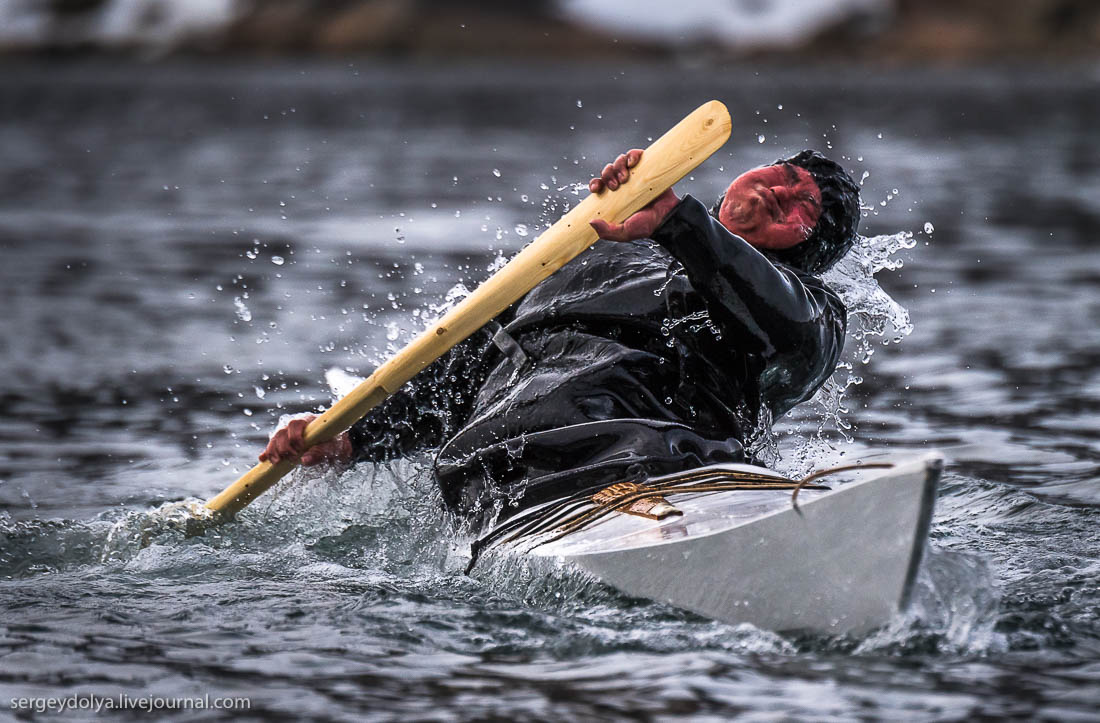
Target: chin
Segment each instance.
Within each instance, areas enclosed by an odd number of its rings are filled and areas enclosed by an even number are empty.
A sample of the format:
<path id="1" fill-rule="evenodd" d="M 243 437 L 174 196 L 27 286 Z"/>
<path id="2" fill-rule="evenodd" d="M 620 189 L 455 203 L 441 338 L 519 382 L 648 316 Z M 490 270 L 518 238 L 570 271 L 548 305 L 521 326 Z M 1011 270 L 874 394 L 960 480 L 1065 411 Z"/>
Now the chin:
<path id="1" fill-rule="evenodd" d="M 731 216 L 731 214 L 720 212 L 718 215 L 719 222 L 728 230 L 732 233 L 739 235 L 742 235 L 746 231 L 737 218 Z"/>

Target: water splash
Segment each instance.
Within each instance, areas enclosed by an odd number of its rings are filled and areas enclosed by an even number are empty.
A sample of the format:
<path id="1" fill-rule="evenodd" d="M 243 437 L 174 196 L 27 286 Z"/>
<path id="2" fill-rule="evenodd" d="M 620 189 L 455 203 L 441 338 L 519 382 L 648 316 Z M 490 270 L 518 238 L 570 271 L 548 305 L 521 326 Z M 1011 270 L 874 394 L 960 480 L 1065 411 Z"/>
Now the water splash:
<path id="1" fill-rule="evenodd" d="M 464 283 L 458 282 L 451 287 L 445 295 L 443 301 L 429 304 L 426 311 L 421 311 L 421 316 L 427 326 L 429 326 L 437 321 L 461 301 L 470 295 L 471 291 Z"/>
<path id="2" fill-rule="evenodd" d="M 201 535 L 208 529 L 219 522 L 218 515 L 204 506 L 203 501 L 192 498 L 181 501 L 165 503 L 151 510 L 132 511 L 113 524 L 104 541 L 100 560 L 104 562 L 129 558 L 155 543 L 163 544 L 169 540 L 180 540 Z"/>
<path id="3" fill-rule="evenodd" d="M 352 374 L 342 368 L 330 368 L 325 371 L 325 380 L 332 393 L 334 399 L 339 399 L 345 397 L 366 378 Z"/>
<path id="4" fill-rule="evenodd" d="M 933 649 L 937 654 L 966 655 L 985 654 L 1004 651 L 1008 645 L 1005 636 L 995 630 L 1000 610 L 1001 597 L 988 561 L 978 555 L 948 550 L 929 549 L 918 574 L 909 609 L 904 614 L 895 616 L 891 623 L 864 638 L 855 649 L 855 654 L 928 652 Z"/>
<path id="5" fill-rule="evenodd" d="M 908 311 L 885 292 L 875 280 L 875 275 L 882 270 L 895 271 L 903 267 L 903 260 L 896 256 L 900 251 L 912 249 L 916 243 L 911 232 L 901 232 L 896 234 L 859 239 L 850 252 L 824 276 L 824 280 L 841 298 L 848 310 L 849 336 L 856 341 L 862 363 L 867 363 L 873 353 L 874 338 L 882 338 L 883 344 L 898 343 L 914 329 Z"/>
<path id="6" fill-rule="evenodd" d="M 836 410 L 842 401 L 845 390 L 852 385 L 862 383 L 862 378 L 854 372 L 853 358 L 861 364 L 869 363 L 874 353 L 877 341 L 884 345 L 899 343 L 914 330 L 908 310 L 887 294 L 875 280 L 875 275 L 883 270 L 895 271 L 903 267 L 903 260 L 895 256 L 901 251 L 911 249 L 916 245 L 911 232 L 901 232 L 896 234 L 859 239 L 850 252 L 824 276 L 824 280 L 840 296 L 848 311 L 848 336 L 856 345 L 846 344 L 844 356 L 845 362 L 838 366 L 839 372 L 828 381 L 837 389 L 828 389 L 816 400 L 825 410 Z M 838 376 L 845 377 L 841 383 Z"/>

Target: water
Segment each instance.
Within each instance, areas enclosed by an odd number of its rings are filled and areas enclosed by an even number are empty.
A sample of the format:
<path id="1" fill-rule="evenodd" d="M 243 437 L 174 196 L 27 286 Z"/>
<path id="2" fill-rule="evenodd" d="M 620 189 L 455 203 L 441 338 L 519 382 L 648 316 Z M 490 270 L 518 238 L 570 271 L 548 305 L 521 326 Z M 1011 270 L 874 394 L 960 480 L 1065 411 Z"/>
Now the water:
<path id="1" fill-rule="evenodd" d="M 1089 718 L 1100 703 L 1099 591 L 1100 258 L 1092 248 L 1100 214 L 1100 151 L 1092 141 L 1100 113 L 1096 70 L 859 71 L 555 66 L 445 69 L 356 63 L 172 64 L 144 67 L 104 62 L 67 65 L 9 63 L 0 81 L 0 278 L 7 303 L 0 329 L 0 698 L 81 694 L 250 696 L 255 717 L 617 717 L 623 715 L 950 719 L 990 716 Z M 879 272 L 881 286 L 911 314 L 914 332 L 896 345 L 887 326 L 867 365 L 855 339 L 836 381 L 845 391 L 842 429 L 826 413 L 831 403 L 805 405 L 775 427 L 783 464 L 791 468 L 872 451 L 954 446 L 913 611 L 859 639 L 795 636 L 717 623 L 664 606 L 624 597 L 578 573 L 493 556 L 464 578 L 466 539 L 449 528 L 419 461 L 288 481 L 253 505 L 240 522 L 191 539 L 168 526 L 145 532 L 153 544 L 141 550 L 130 536 L 138 514 L 166 502 L 210 496 L 248 467 L 278 416 L 326 403 L 332 368 L 362 374 L 421 327 L 459 281 L 470 287 L 577 198 L 567 190 L 626 147 L 640 146 L 709 96 L 726 100 L 734 116 L 735 139 L 680 187 L 710 201 L 734 173 L 811 144 L 841 157 L 863 184 L 868 236 L 912 233 L 903 268 Z"/>

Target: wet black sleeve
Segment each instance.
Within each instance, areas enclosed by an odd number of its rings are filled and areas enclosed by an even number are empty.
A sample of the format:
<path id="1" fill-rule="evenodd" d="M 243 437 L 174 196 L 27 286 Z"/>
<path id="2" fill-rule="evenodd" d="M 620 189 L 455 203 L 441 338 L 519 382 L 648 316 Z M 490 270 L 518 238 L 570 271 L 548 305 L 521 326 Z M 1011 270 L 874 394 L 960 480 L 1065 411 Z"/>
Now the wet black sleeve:
<path id="1" fill-rule="evenodd" d="M 487 373 L 487 361 L 494 353 L 490 334 L 484 329 L 457 345 L 442 357 L 427 367 L 353 426 L 349 431 L 355 461 L 386 461 L 438 446 L 467 420 L 474 399 Z"/>
<path id="2" fill-rule="evenodd" d="M 840 355 L 846 323 L 846 311 L 840 299 L 820 279 L 774 263 L 711 216 L 703 204 L 687 194 L 656 231 L 652 238 L 682 264 L 691 283 L 704 299 L 713 320 L 728 333 L 728 342 L 741 350 L 763 357 L 766 378 L 760 380 L 762 396 L 770 401 L 773 411 L 783 411 L 812 393 L 831 374 Z"/>

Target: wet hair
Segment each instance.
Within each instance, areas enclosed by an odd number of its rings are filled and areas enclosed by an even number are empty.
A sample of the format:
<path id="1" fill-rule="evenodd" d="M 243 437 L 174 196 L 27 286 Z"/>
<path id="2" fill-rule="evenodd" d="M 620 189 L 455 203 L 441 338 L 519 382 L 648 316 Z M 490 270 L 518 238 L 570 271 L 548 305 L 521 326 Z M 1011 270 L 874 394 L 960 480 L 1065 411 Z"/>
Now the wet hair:
<path id="1" fill-rule="evenodd" d="M 788 158 L 775 161 L 772 165 L 788 164 L 802 168 L 809 173 L 819 188 L 822 200 L 819 218 L 806 240 L 787 249 L 762 249 L 765 253 L 781 263 L 815 275 L 825 272 L 845 255 L 854 243 L 861 214 L 858 185 L 840 165 L 814 150 L 805 150 Z M 716 218 L 725 196 L 724 192 L 710 212 Z"/>

